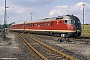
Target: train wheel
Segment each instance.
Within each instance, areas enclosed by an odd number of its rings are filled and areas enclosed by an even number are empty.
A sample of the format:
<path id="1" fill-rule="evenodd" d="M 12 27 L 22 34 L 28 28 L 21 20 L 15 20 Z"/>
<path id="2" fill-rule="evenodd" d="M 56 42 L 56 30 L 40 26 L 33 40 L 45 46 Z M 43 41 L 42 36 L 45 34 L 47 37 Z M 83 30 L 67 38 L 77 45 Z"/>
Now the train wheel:
<path id="1" fill-rule="evenodd" d="M 81 32 L 76 32 L 75 36 L 78 37 L 81 35 Z"/>
<path id="2" fill-rule="evenodd" d="M 77 36 L 78 38 L 81 34 L 82 33 L 78 32 L 78 36 Z"/>

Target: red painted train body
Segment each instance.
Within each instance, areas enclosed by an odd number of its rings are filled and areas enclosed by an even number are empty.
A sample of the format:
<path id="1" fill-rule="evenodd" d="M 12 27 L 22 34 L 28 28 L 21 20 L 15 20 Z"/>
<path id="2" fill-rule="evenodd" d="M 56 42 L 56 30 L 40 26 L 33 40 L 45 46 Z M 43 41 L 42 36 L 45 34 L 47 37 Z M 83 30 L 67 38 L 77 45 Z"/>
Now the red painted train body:
<path id="1" fill-rule="evenodd" d="M 45 34 L 53 35 L 56 34 L 60 34 L 58 35 L 64 34 L 68 37 L 77 37 L 81 35 L 81 25 L 80 21 L 76 16 L 70 15 L 66 15 L 64 16 L 60 16 L 52 18 L 46 18 L 42 20 L 44 21 L 36 22 L 25 22 L 21 24 L 14 24 L 12 25 L 10 30 L 13 31 L 26 32 L 32 33 Z"/>

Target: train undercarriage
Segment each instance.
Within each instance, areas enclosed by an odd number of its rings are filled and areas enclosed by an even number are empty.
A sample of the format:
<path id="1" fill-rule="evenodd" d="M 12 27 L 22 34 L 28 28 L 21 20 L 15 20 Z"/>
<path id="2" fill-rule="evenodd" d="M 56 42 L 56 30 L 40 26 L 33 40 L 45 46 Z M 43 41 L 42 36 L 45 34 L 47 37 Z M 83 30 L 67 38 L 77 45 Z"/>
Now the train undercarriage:
<path id="1" fill-rule="evenodd" d="M 75 37 L 79 37 L 81 34 L 82 33 L 78 31 L 74 32 L 59 32 L 47 31 L 33 31 L 21 30 L 10 30 L 13 31 L 26 33 L 39 34 L 49 35 L 56 36 L 60 36 L 61 38 L 62 34 L 66 35 L 64 36 L 68 38 Z"/>
<path id="2" fill-rule="evenodd" d="M 46 35 L 56 36 L 61 37 L 57 39 L 57 41 L 64 42 L 69 42 L 70 41 L 69 38 L 78 37 L 81 35 L 81 32 L 76 32 L 78 31 L 74 32 L 62 32 L 64 33 L 60 32 L 56 32 L 46 31 L 32 31 L 20 30 L 16 31 L 18 30 L 11 30 L 11 31 L 23 33 L 35 34 Z"/>

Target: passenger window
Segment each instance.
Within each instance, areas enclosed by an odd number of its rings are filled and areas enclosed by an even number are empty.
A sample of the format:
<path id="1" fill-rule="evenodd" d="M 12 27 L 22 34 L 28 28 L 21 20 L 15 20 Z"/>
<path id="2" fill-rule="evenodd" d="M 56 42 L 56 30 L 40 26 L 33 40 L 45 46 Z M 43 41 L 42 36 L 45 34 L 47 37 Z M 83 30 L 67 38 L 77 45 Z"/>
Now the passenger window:
<path id="1" fill-rule="evenodd" d="M 51 22 L 51 26 L 54 26 L 54 22 Z"/>
<path id="2" fill-rule="evenodd" d="M 45 23 L 43 23 L 43 26 L 45 26 Z"/>
<path id="3" fill-rule="evenodd" d="M 36 26 L 38 25 L 36 24 L 35 24 Z"/>
<path id="4" fill-rule="evenodd" d="M 47 25 L 48 26 L 51 24 L 48 22 Z"/>
<path id="5" fill-rule="evenodd" d="M 32 25 L 34 28 L 34 23 Z"/>
<path id="6" fill-rule="evenodd" d="M 45 26 L 47 26 L 47 23 L 45 23 Z"/>
<path id="7" fill-rule="evenodd" d="M 30 25 L 32 26 L 32 22 Z"/>
<path id="8" fill-rule="evenodd" d="M 42 23 L 40 23 L 40 26 L 42 26 Z"/>
<path id="9" fill-rule="evenodd" d="M 62 22 L 63 21 L 60 21 L 60 25 Z"/>
<path id="10" fill-rule="evenodd" d="M 27 27 L 27 24 L 25 24 L 25 27 Z"/>

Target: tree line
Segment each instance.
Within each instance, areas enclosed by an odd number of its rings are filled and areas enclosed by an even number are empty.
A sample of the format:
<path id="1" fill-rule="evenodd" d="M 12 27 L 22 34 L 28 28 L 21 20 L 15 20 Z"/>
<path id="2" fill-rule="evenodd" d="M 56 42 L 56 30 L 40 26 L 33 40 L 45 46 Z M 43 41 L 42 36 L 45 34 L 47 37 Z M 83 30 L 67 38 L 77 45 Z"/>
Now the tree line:
<path id="1" fill-rule="evenodd" d="M 7 28 L 9 28 L 11 25 L 15 23 L 16 22 L 13 22 L 9 24 L 0 24 L 0 29 Z"/>

